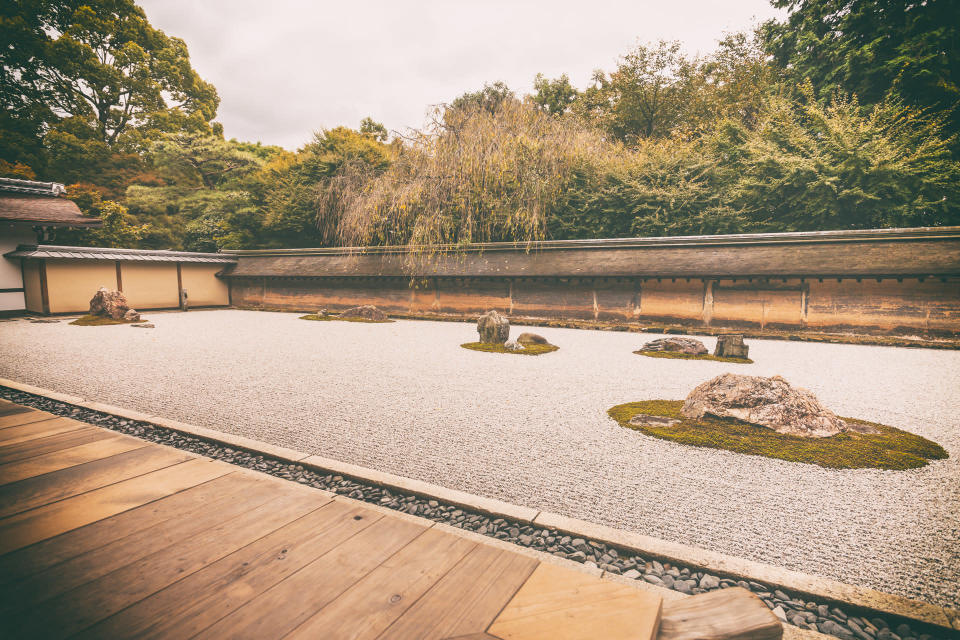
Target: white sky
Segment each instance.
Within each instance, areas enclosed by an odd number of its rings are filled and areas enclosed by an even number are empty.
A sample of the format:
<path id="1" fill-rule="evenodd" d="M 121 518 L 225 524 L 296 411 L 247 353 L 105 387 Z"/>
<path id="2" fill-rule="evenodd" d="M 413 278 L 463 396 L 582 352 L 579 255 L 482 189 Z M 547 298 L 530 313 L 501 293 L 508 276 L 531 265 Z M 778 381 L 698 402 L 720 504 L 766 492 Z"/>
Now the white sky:
<path id="1" fill-rule="evenodd" d="M 533 78 L 539 71 L 552 78 L 566 72 L 579 89 L 587 85 L 593 69 L 612 70 L 618 57 L 638 42 L 680 40 L 689 54 L 709 53 L 725 32 L 742 30 L 781 14 L 764 0 L 575 0 L 462 1 L 458 0 L 351 0 L 338 2 L 298 0 L 139 0 L 153 26 L 187 41 L 194 70 L 217 87 L 221 100 L 217 120 L 224 125 L 226 136 L 296 148 L 307 142 L 315 130 L 343 125 L 356 128 L 368 114 L 393 130 L 422 126 L 429 105 L 450 101 L 462 93 L 479 89 L 484 82 L 505 81 L 519 96 L 532 90 Z"/>

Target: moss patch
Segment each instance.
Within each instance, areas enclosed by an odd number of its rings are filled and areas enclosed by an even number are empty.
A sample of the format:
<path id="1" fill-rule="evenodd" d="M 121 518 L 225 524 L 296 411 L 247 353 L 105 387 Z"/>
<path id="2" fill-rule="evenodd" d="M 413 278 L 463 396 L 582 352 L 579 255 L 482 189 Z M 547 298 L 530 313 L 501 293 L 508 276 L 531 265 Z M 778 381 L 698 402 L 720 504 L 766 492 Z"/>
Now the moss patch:
<path id="1" fill-rule="evenodd" d="M 460 346 L 466 349 L 477 351 L 495 353 L 505 353 L 523 355 L 541 355 L 558 350 L 559 346 L 548 344 L 529 344 L 524 346 L 524 349 L 516 351 L 509 349 L 504 344 L 495 344 L 479 342 L 464 343 Z"/>
<path id="2" fill-rule="evenodd" d="M 77 319 L 69 323 L 70 325 L 85 326 L 102 326 L 111 325 L 134 324 L 145 322 L 147 322 L 147 320 L 143 318 L 135 321 L 117 320 L 111 318 L 95 315 L 88 315 L 90 314 L 77 318 Z"/>
<path id="3" fill-rule="evenodd" d="M 317 321 L 340 321 L 366 323 L 391 323 L 396 321 L 390 319 L 380 320 L 376 320 L 358 317 L 347 317 L 345 318 L 331 315 L 323 316 L 315 314 L 310 314 L 299 317 L 299 319 Z"/>
<path id="4" fill-rule="evenodd" d="M 926 466 L 929 460 L 945 459 L 949 456 L 941 446 L 920 436 L 893 427 L 851 418 L 842 418 L 847 421 L 872 427 L 876 433 L 847 432 L 826 438 L 806 438 L 778 433 L 770 429 L 733 419 L 706 417 L 698 421 L 687 419 L 680 413 L 683 401 L 654 400 L 617 405 L 608 410 L 608 415 L 624 427 L 640 431 L 649 436 L 695 446 L 714 448 L 837 469 L 874 468 L 892 470 L 911 469 Z M 630 419 L 640 413 L 676 419 L 681 422 L 668 426 L 639 426 L 630 424 Z"/>
<path id="5" fill-rule="evenodd" d="M 649 357 L 658 358 L 696 360 L 705 360 L 732 363 L 751 364 L 754 360 L 747 358 L 723 357 L 707 354 L 701 354 L 697 355 L 679 352 L 659 351 L 645 351 L 639 350 L 632 353 Z"/>

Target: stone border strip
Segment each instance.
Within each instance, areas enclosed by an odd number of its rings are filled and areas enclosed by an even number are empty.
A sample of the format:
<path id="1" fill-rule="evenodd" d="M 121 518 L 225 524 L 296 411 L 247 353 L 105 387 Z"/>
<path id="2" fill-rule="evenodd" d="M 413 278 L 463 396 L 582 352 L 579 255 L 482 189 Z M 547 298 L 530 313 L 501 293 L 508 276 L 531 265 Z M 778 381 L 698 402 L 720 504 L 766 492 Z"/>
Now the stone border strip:
<path id="1" fill-rule="evenodd" d="M 81 398 L 10 380 L 0 378 L 0 386 L 129 420 L 151 424 L 207 441 L 305 467 L 316 472 L 338 474 L 364 483 L 443 502 L 495 517 L 506 518 L 517 523 L 551 529 L 681 565 L 743 579 L 761 581 L 800 595 L 953 631 L 960 630 L 960 611 L 723 554 L 663 540 L 463 492 L 226 433 Z M 559 561 L 597 572 L 638 588 L 653 588 L 667 599 L 683 595 L 676 591 L 619 576 L 614 573 L 480 534 L 470 533 L 485 540 L 549 557 L 551 562 Z M 821 637 L 826 636 L 785 624 L 787 628 Z M 469 533 L 450 525 L 440 525 L 461 533 Z"/>

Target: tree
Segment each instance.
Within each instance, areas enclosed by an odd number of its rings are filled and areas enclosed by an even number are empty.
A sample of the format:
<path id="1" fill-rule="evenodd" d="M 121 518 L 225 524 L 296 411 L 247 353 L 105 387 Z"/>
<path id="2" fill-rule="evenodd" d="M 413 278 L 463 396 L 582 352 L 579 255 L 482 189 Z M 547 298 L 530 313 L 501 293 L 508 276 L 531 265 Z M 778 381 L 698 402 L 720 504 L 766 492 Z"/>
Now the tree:
<path id="1" fill-rule="evenodd" d="M 100 218 L 102 227 L 94 229 L 63 229 L 58 234 L 58 241 L 67 244 L 85 246 L 110 247 L 131 247 L 138 243 L 147 231 L 147 225 L 139 224 L 137 220 L 129 214 L 127 208 L 117 202 L 103 198 L 104 190 L 94 185 L 80 183 L 67 186 L 67 197 L 75 202 L 85 216 Z"/>
<path id="2" fill-rule="evenodd" d="M 177 131 L 208 132 L 219 102 L 216 91 L 191 68 L 186 43 L 150 26 L 143 11 L 131 0 L 20 0 L 4 3 L 0 12 L 0 41 L 6 43 L 0 50 L 0 108 L 12 117 L 2 119 L 3 139 L 16 143 L 7 153 L 24 156 L 3 158 L 35 163 L 42 147 L 40 140 L 54 130 L 81 140 L 103 144 L 113 150 L 139 150 L 162 132 Z M 59 128 L 66 122 L 67 132 Z"/>
<path id="3" fill-rule="evenodd" d="M 929 117 L 891 97 L 864 112 L 855 99 L 837 94 L 825 105 L 816 100 L 813 88 L 807 83 L 802 89 L 800 102 L 781 96 L 770 97 L 753 128 L 730 122 L 708 142 L 720 166 L 731 201 L 736 201 L 751 221 L 752 231 L 792 231 L 950 225 L 960 224 L 960 164 L 951 157 L 950 146 L 953 140 L 944 137 L 944 116 Z"/>
<path id="4" fill-rule="evenodd" d="M 771 22 L 764 26 L 768 49 L 796 85 L 809 79 L 819 99 L 827 101 L 837 90 L 855 94 L 862 106 L 868 107 L 881 103 L 891 90 L 897 92 L 908 106 L 932 113 L 946 113 L 945 131 L 948 136 L 960 133 L 960 69 L 960 25 L 956 0 L 771 0 L 775 7 L 789 10 L 790 14 L 786 22 Z M 954 152 L 959 153 L 955 142 Z"/>
<path id="5" fill-rule="evenodd" d="M 690 76 L 694 65 L 680 52 L 680 42 L 660 42 L 652 46 L 639 45 L 622 57 L 615 71 L 608 75 L 601 71 L 594 73 L 594 85 L 586 89 L 575 105 L 580 115 L 600 125 L 618 139 L 631 144 L 642 138 L 664 137 L 670 134 L 683 120 L 685 110 L 689 105 Z"/>
<path id="6" fill-rule="evenodd" d="M 542 74 L 538 73 L 534 81 L 534 88 L 536 92 L 530 98 L 540 109 L 552 115 L 559 115 L 566 112 L 580 93 L 571 85 L 567 74 L 562 74 L 559 78 L 552 80 L 548 79 Z"/>
<path id="7" fill-rule="evenodd" d="M 483 109 L 490 113 L 495 113 L 504 103 L 517 101 L 516 95 L 503 81 L 498 81 L 491 84 L 486 82 L 480 91 L 464 93 L 453 101 L 449 106 L 447 110 L 452 112 L 461 111 L 469 112 L 476 109 Z"/>
<path id="8" fill-rule="evenodd" d="M 379 142 L 386 142 L 389 136 L 386 127 L 381 123 L 375 121 L 369 117 L 365 117 L 361 122 L 360 133 L 371 136 Z"/>

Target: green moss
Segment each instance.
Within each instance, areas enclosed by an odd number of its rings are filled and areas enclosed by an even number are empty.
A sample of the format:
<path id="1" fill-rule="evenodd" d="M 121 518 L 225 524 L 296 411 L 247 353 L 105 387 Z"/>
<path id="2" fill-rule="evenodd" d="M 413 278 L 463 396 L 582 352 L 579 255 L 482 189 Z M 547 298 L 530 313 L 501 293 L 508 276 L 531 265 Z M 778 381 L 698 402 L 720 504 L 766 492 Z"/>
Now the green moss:
<path id="1" fill-rule="evenodd" d="M 462 344 L 461 347 L 476 351 L 495 353 L 506 353 L 524 355 L 541 355 L 558 350 L 559 346 L 548 344 L 531 344 L 525 345 L 524 349 L 516 351 L 509 349 L 504 344 L 495 344 L 479 342 L 468 343 Z"/>
<path id="2" fill-rule="evenodd" d="M 136 321 L 116 320 L 109 318 L 96 315 L 85 315 L 69 323 L 70 325 L 85 326 L 102 326 L 111 325 L 134 324 L 148 321 L 142 318 Z"/>
<path id="3" fill-rule="evenodd" d="M 388 319 L 382 320 L 378 320 L 356 317 L 342 317 L 330 315 L 323 316 L 314 314 L 309 314 L 300 317 L 299 319 L 315 321 L 340 321 L 366 323 L 391 323 L 395 320 Z"/>
<path id="4" fill-rule="evenodd" d="M 645 351 L 639 350 L 633 352 L 636 354 L 656 358 L 678 359 L 701 360 L 715 361 L 733 363 L 752 364 L 753 360 L 746 358 L 723 357 L 707 354 L 701 354 L 697 355 L 678 352 L 660 351 Z"/>
<path id="5" fill-rule="evenodd" d="M 646 435 L 689 445 L 720 449 L 837 469 L 874 468 L 892 470 L 911 469 L 926 466 L 929 460 L 945 459 L 949 456 L 941 446 L 920 436 L 890 426 L 849 418 L 843 420 L 872 427 L 876 433 L 847 432 L 825 438 L 806 438 L 778 433 L 770 429 L 733 419 L 706 417 L 698 421 L 687 419 L 680 413 L 683 401 L 654 400 L 617 405 L 608 410 L 608 415 L 624 427 L 640 431 Z M 668 426 L 638 426 L 629 424 L 630 418 L 641 413 L 676 419 L 681 422 Z"/>

